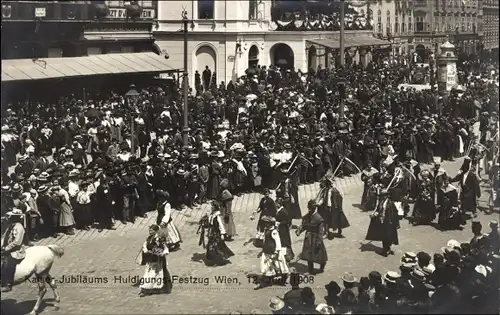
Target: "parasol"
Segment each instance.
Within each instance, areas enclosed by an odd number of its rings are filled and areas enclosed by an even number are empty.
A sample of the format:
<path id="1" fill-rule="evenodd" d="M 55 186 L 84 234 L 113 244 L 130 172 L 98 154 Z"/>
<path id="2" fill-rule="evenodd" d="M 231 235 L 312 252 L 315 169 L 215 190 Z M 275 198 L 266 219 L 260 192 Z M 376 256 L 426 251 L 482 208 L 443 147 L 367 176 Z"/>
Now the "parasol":
<path id="1" fill-rule="evenodd" d="M 102 111 L 95 108 L 91 108 L 85 112 L 85 116 L 89 118 L 96 118 L 104 115 L 104 113 Z"/>

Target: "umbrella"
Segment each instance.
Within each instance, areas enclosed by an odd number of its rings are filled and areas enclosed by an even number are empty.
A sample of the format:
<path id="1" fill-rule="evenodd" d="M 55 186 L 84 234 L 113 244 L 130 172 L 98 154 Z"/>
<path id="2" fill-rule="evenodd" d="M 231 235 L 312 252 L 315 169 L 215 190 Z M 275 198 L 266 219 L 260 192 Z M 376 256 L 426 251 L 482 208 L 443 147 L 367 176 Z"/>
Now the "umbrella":
<path id="1" fill-rule="evenodd" d="M 95 108 L 92 108 L 85 112 L 85 116 L 89 118 L 96 118 L 101 116 L 105 114 L 102 111 Z"/>

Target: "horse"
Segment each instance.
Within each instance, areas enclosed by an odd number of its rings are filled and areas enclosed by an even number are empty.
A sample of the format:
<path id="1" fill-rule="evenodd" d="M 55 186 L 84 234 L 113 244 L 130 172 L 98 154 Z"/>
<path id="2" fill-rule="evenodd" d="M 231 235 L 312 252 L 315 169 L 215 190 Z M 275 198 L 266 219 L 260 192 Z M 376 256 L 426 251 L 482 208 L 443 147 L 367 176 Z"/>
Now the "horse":
<path id="1" fill-rule="evenodd" d="M 13 285 L 17 285 L 29 280 L 34 281 L 38 284 L 38 298 L 33 309 L 29 314 L 33 315 L 37 314 L 42 300 L 47 290 L 46 287 L 47 282 L 53 291 L 55 303 L 54 304 L 54 310 L 59 310 L 60 297 L 57 288 L 56 281 L 49 273 L 55 260 L 65 255 L 62 247 L 58 245 L 48 245 L 46 246 L 35 246 L 27 248 L 25 257 L 16 267 Z"/>

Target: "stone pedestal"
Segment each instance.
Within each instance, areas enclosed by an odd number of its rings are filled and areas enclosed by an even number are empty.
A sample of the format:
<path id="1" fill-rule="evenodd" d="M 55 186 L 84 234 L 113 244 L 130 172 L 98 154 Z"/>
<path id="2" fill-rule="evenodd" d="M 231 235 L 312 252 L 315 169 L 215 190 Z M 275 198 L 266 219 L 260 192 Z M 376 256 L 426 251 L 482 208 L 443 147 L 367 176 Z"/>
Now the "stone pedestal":
<path id="1" fill-rule="evenodd" d="M 441 54 L 437 57 L 438 85 L 438 90 L 442 92 L 449 92 L 454 85 L 458 84 L 458 73 L 456 64 L 458 59 L 455 54 L 455 46 L 448 41 L 440 46 Z"/>

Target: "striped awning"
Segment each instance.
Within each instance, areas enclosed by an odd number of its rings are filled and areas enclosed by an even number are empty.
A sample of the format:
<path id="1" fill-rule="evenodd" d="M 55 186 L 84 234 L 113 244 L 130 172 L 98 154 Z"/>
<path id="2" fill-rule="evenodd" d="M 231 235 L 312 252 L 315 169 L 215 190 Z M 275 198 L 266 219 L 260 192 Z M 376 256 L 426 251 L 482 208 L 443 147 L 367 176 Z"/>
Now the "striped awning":
<path id="1" fill-rule="evenodd" d="M 151 52 L 145 52 L 143 53 L 134 53 L 112 54 L 96 55 L 81 57 L 29 59 L 2 60 L 2 82 L 36 80 L 72 77 L 78 77 L 100 75 L 141 73 L 161 73 L 170 72 L 175 70 L 164 57 Z"/>
<path id="2" fill-rule="evenodd" d="M 380 39 L 370 35 L 366 34 L 361 34 L 357 35 L 351 34 L 347 34 L 345 37 L 345 45 L 344 43 L 345 48 L 356 47 L 361 47 L 366 46 L 364 47 L 377 46 L 388 45 L 392 44 L 389 41 Z M 321 39 L 308 40 L 310 43 L 316 45 L 333 49 L 340 49 L 340 44 L 339 39 L 335 38 L 325 38 Z"/>

